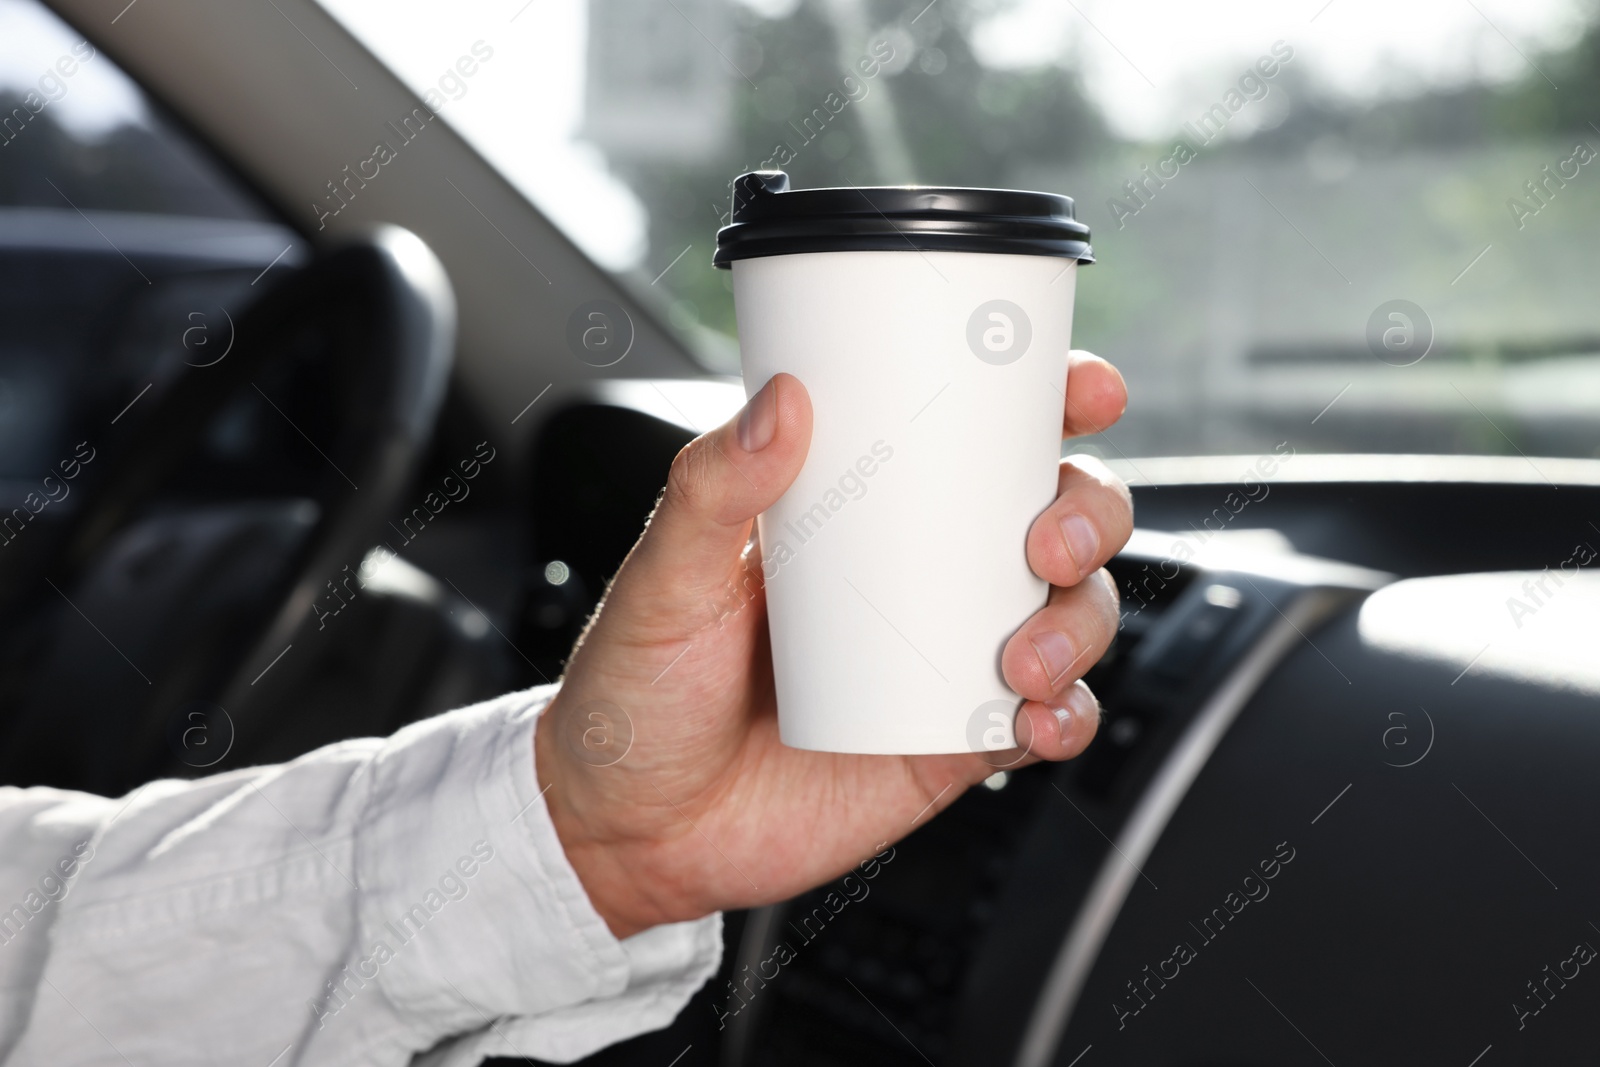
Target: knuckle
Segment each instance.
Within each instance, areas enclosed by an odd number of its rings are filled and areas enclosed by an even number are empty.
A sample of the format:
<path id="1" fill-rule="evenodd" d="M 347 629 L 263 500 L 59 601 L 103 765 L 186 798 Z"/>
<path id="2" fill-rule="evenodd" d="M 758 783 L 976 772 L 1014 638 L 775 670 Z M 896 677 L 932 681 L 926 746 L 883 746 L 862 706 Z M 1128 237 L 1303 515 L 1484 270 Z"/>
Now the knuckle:
<path id="1" fill-rule="evenodd" d="M 1106 568 L 1101 568 L 1092 575 L 1095 592 L 1093 599 L 1098 615 L 1097 622 L 1103 633 L 1113 636 L 1120 624 L 1120 592 L 1114 579 Z"/>
<path id="2" fill-rule="evenodd" d="M 1086 602 L 1081 601 L 1064 603 L 1051 612 L 1051 616 L 1043 621 L 1044 627 L 1062 632 L 1083 655 L 1074 672 L 1075 677 L 1089 667 L 1102 649 L 1109 643 L 1110 636 L 1100 596 L 1093 596 Z"/>
<path id="3" fill-rule="evenodd" d="M 1123 535 L 1132 529 L 1134 501 L 1131 489 L 1096 457 L 1084 455 L 1075 455 L 1062 462 L 1071 468 L 1065 490 L 1069 493 L 1075 489 L 1092 502 L 1097 515 L 1108 527 L 1107 533 Z"/>
<path id="4" fill-rule="evenodd" d="M 1095 574 L 1096 580 L 1104 590 L 1107 605 L 1114 614 L 1120 606 L 1120 592 L 1115 579 L 1107 569 L 1102 567 Z"/>
<path id="5" fill-rule="evenodd" d="M 1097 469 L 1094 474 L 1096 484 L 1101 493 L 1113 502 L 1113 513 L 1120 524 L 1125 523 L 1131 527 L 1134 502 L 1131 490 L 1124 480 L 1114 474 L 1096 458 Z"/>
<path id="6" fill-rule="evenodd" d="M 694 512 L 714 511 L 719 503 L 712 450 L 707 445 L 706 438 L 700 437 L 690 442 L 681 449 L 672 462 L 667 483 L 666 500 L 679 507 Z"/>
<path id="7" fill-rule="evenodd" d="M 1117 483 L 1119 480 L 1105 463 L 1099 457 L 1086 453 L 1075 453 L 1062 460 L 1063 464 L 1071 468 L 1088 481 L 1105 484 Z"/>
<path id="8" fill-rule="evenodd" d="M 1099 487 L 1103 503 L 1099 511 L 1103 539 L 1101 556 L 1105 561 L 1122 550 L 1131 536 L 1134 528 L 1133 499 L 1127 486 L 1120 481 L 1114 480 Z"/>
<path id="9" fill-rule="evenodd" d="M 1119 517 L 1123 519 L 1128 529 L 1132 528 L 1135 503 L 1130 487 L 1122 479 L 1113 477 L 1109 483 L 1116 495 L 1119 505 Z"/>

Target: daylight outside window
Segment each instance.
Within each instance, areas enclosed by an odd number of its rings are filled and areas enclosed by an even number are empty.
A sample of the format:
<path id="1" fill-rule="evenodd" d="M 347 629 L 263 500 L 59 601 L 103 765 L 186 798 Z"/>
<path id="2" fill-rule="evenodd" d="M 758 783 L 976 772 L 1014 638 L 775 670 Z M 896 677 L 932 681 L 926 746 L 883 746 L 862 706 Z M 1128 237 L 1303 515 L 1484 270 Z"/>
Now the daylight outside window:
<path id="1" fill-rule="evenodd" d="M 1109 457 L 1258 451 L 1289 435 L 1313 450 L 1595 455 L 1600 390 L 1600 313 L 1580 264 L 1600 207 L 1600 185 L 1591 174 L 1600 132 L 1580 104 L 1600 76 L 1592 7 L 1569 0 L 1391 5 L 1359 0 L 1219 5 L 940 1 L 902 5 L 849 0 L 595 0 L 540 4 L 539 27 L 498 10 L 327 0 L 327 6 L 419 90 L 434 86 L 461 44 L 482 37 L 500 57 L 481 86 L 461 84 L 442 112 L 597 261 L 630 277 L 715 370 L 737 369 L 729 276 L 709 267 L 712 238 L 729 207 L 728 179 L 747 168 L 782 167 L 797 186 L 917 183 L 1036 188 L 1071 194 L 1092 229 L 1100 263 L 1081 274 L 1074 341 L 1116 360 L 1137 401 L 1111 439 L 1087 443 Z"/>

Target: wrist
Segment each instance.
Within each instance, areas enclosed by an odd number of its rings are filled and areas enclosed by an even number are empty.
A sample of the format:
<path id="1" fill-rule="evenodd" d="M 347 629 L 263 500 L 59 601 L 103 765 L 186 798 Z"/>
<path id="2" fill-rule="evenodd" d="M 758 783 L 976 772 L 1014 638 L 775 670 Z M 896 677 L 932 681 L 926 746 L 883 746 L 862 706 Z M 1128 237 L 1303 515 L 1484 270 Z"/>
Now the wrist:
<path id="1" fill-rule="evenodd" d="M 597 819 L 586 817 L 599 804 L 604 804 L 604 794 L 589 780 L 597 769 L 572 758 L 561 743 L 561 715 L 553 702 L 540 716 L 534 731 L 534 757 L 535 773 L 549 817 L 564 854 L 594 908 L 615 938 L 622 939 L 672 919 L 662 908 L 640 894 L 638 887 L 650 880 L 638 862 L 627 858 L 630 843 L 596 830 Z M 599 771 L 617 773 L 615 769 L 607 767 Z"/>

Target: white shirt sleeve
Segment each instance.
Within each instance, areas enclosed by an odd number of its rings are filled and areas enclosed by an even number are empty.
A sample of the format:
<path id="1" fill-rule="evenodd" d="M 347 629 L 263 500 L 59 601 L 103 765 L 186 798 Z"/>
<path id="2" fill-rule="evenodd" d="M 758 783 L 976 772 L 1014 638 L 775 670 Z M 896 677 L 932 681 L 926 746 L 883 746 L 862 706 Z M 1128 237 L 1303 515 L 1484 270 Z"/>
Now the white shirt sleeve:
<path id="1" fill-rule="evenodd" d="M 194 781 L 155 781 L 118 800 L 42 788 L 0 788 L 0 1064 L 10 1067 L 64 1064 L 267 1065 L 379 1064 L 469 1067 L 494 1054 L 568 1062 L 621 1039 L 667 1025 L 720 963 L 721 917 L 661 926 L 619 942 L 596 913 L 562 851 L 534 776 L 532 727 L 556 688 L 543 686 L 413 724 L 390 738 L 341 742 L 280 766 L 251 768 Z"/>

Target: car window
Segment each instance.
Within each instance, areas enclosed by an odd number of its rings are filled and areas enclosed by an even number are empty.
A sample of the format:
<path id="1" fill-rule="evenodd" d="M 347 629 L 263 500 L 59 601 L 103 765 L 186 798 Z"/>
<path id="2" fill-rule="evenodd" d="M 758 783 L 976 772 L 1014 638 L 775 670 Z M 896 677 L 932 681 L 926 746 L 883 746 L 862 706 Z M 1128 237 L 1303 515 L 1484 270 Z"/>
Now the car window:
<path id="1" fill-rule="evenodd" d="M 166 118 L 111 60 L 35 0 L 0 0 L 0 206 L 140 212 L 195 217 L 263 220 L 267 216 Z"/>
<path id="2" fill-rule="evenodd" d="M 183 370 L 221 357 L 231 340 L 230 314 L 238 311 L 265 265 L 286 269 L 304 260 L 300 240 L 270 217 L 248 191 L 187 137 L 108 57 L 36 0 L 0 0 L 0 323 L 0 499 L 8 515 L 59 464 L 95 452 L 87 426 L 102 434 L 127 414 L 123 429 L 140 415 L 135 405 Z M 7 544 L 15 529 L 7 526 L 0 539 Z"/>
<path id="3" fill-rule="evenodd" d="M 729 369 L 735 328 L 727 274 L 709 267 L 713 235 L 728 211 L 730 178 L 747 168 L 783 167 L 797 186 L 918 182 L 1037 188 L 1074 195 L 1100 261 L 1080 274 L 1075 341 L 1116 361 L 1130 380 L 1134 405 L 1113 434 L 1086 443 L 1109 456 L 1253 453 L 1287 441 L 1300 451 L 1600 455 L 1600 305 L 1589 296 L 1590 235 L 1600 217 L 1600 41 L 1592 7 L 1572 0 L 1484 0 L 1397 5 L 1361 0 L 1146 1 L 947 0 L 893 4 L 862 0 L 515 0 L 483 5 L 435 5 L 416 0 L 323 0 L 327 7 L 409 82 L 586 251 L 652 301 L 714 367 Z M 459 61 L 484 53 L 470 76 Z"/>

